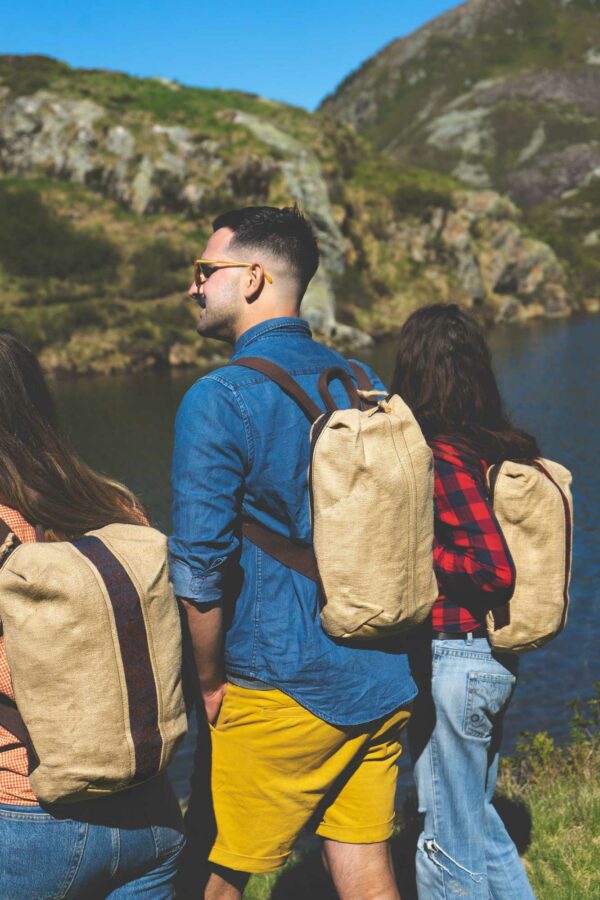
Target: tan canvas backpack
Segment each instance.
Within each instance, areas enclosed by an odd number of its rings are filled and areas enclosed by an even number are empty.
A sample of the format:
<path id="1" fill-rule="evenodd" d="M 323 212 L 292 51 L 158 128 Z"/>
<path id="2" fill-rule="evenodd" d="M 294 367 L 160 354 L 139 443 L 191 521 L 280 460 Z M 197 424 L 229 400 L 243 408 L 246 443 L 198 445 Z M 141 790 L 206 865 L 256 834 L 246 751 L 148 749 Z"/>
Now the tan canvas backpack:
<path id="1" fill-rule="evenodd" d="M 508 603 L 491 611 L 487 616 L 488 635 L 492 647 L 499 651 L 525 652 L 538 649 L 560 633 L 567 622 L 571 566 L 573 520 L 570 472 L 560 464 L 542 458 L 530 464 L 508 461 L 489 467 L 487 474 L 488 488 L 495 512 L 515 564 L 516 578 L 514 592 Z"/>
<path id="2" fill-rule="evenodd" d="M 239 359 L 233 364 L 261 371 L 297 402 L 311 422 L 311 458 L 308 476 L 311 508 L 313 547 L 305 548 L 252 522 L 243 523 L 245 536 L 274 558 L 319 582 L 322 590 L 321 623 L 327 634 L 339 639 L 375 640 L 415 627 L 426 618 L 438 593 L 432 558 L 433 526 L 433 461 L 431 452 L 411 411 L 397 395 L 383 399 L 382 392 L 375 392 L 363 368 L 351 363 L 360 387 L 372 402 L 365 406 L 349 373 L 343 367 L 332 367 L 321 373 L 318 390 L 326 408 L 324 413 L 286 371 L 266 360 L 252 357 Z M 337 409 L 328 386 L 333 379 L 340 380 L 349 395 L 350 409 Z M 373 394 L 379 394 L 380 402 L 374 402 Z"/>
<path id="3" fill-rule="evenodd" d="M 164 770 L 187 726 L 181 682 L 181 633 L 178 607 L 169 582 L 165 536 L 148 526 L 115 524 L 91 532 L 76 541 L 21 544 L 4 523 L 0 523 L 3 565 L 0 571 L 0 615 L 16 701 L 16 710 L 5 701 L 0 707 L 0 722 L 28 744 L 31 765 L 30 780 L 35 795 L 44 802 L 72 802 L 97 798 L 144 783 Z"/>

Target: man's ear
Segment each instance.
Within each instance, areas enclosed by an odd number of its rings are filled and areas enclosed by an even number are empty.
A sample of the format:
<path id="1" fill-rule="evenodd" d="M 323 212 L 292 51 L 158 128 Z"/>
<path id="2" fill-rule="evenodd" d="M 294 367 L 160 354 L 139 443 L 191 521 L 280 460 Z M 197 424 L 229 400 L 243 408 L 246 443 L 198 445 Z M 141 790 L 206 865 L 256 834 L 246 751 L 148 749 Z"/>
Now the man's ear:
<path id="1" fill-rule="evenodd" d="M 251 303 L 258 299 L 263 289 L 266 282 L 263 266 L 259 263 L 253 263 L 251 266 L 247 267 L 244 273 L 242 281 L 243 291 L 244 297 L 247 302 Z"/>

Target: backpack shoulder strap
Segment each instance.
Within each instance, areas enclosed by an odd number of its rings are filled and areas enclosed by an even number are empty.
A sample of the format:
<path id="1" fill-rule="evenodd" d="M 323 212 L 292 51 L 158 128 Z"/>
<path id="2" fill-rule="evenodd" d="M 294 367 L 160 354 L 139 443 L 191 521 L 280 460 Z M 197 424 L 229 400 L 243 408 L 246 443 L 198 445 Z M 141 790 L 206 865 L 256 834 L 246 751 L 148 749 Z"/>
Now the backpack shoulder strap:
<path id="1" fill-rule="evenodd" d="M 385 392 L 375 388 L 370 377 L 364 368 L 353 360 L 348 360 L 348 363 L 351 367 L 358 383 L 359 395 L 361 399 L 363 409 L 369 409 L 377 406 L 378 400 Z"/>
<path id="2" fill-rule="evenodd" d="M 363 391 L 373 391 L 375 388 L 370 378 L 365 369 L 353 360 L 348 360 L 348 363 L 352 369 L 357 380 L 359 389 Z"/>
<path id="3" fill-rule="evenodd" d="M 260 372 L 278 384 L 280 388 L 298 404 L 312 424 L 322 416 L 323 412 L 285 369 L 263 358 L 255 357 L 245 357 L 228 364 L 248 368 Z M 335 411 L 337 407 L 329 390 L 330 381 L 337 379 L 342 383 L 348 395 L 351 408 L 360 408 L 360 398 L 352 381 L 346 370 L 338 366 L 332 366 L 322 371 L 318 381 L 318 387 L 319 393 L 329 413 Z M 364 378 L 370 384 L 368 377 L 363 371 Z"/>
<path id="4" fill-rule="evenodd" d="M 323 414 L 320 408 L 284 369 L 265 359 L 257 357 L 244 357 L 238 360 L 230 362 L 228 365 L 243 367 L 257 371 L 276 383 L 279 387 L 299 405 L 311 423 L 315 421 Z"/>

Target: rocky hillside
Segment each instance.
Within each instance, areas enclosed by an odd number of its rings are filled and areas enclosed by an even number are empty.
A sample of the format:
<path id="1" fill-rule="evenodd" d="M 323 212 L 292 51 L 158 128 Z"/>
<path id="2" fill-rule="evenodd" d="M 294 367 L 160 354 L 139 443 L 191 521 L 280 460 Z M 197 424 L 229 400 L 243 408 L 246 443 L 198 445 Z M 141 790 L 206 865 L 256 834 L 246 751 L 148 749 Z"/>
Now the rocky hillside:
<path id="1" fill-rule="evenodd" d="M 41 354 L 47 368 L 62 372 L 114 371 L 159 365 L 211 364 L 223 348 L 196 338 L 192 305 L 182 296 L 191 276 L 191 262 L 203 245 L 215 213 L 237 205 L 299 202 L 313 221 L 322 251 L 322 267 L 303 308 L 318 334 L 344 348 L 396 330 L 413 307 L 437 299 L 455 299 L 478 310 L 489 321 L 570 313 L 572 303 L 564 267 L 551 248 L 525 228 L 518 207 L 491 190 L 472 191 L 451 177 L 387 161 L 349 127 L 326 115 L 317 115 L 242 93 L 193 89 L 156 79 L 140 79 L 105 71 L 76 70 L 46 57 L 0 57 L 0 312 L 2 323 L 22 333 Z"/>
<path id="2" fill-rule="evenodd" d="M 354 127 L 398 165 L 417 164 L 451 175 L 474 188 L 493 188 L 507 194 L 526 211 L 527 222 L 534 233 L 550 241 L 570 266 L 572 278 L 581 297 L 599 292 L 600 191 L 600 0 L 469 0 L 436 19 L 408 37 L 394 41 L 344 81 L 337 91 L 323 102 L 322 109 Z"/>

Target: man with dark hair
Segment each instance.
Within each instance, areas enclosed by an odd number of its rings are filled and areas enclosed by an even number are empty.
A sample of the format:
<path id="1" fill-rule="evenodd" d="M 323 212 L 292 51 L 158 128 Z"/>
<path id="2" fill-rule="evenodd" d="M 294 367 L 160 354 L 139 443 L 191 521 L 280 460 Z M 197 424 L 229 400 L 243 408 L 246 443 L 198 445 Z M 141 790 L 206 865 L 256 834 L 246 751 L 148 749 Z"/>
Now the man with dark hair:
<path id="1" fill-rule="evenodd" d="M 227 365 L 198 380 L 187 393 L 177 415 L 173 467 L 173 534 L 169 542 L 173 585 L 184 611 L 195 660 L 199 692 L 210 729 L 212 746 L 212 793 L 218 833 L 210 854 L 212 869 L 204 897 L 238 900 L 249 873 L 273 871 L 284 864 L 300 831 L 308 825 L 324 839 L 324 856 L 342 900 L 396 900 L 398 895 L 387 841 L 392 833 L 400 733 L 410 716 L 407 707 L 416 692 L 404 654 L 393 647 L 358 646 L 332 639 L 322 630 L 317 583 L 261 549 L 247 523 L 310 549 L 311 533 L 307 480 L 310 422 L 296 402 L 265 374 L 239 365 Z M 195 279 L 189 293 L 200 306 L 199 333 L 233 343 L 232 363 L 256 356 L 284 368 L 322 409 L 317 380 L 324 369 L 340 365 L 354 378 L 350 365 L 334 351 L 313 341 L 307 323 L 298 318 L 301 299 L 318 265 L 318 249 L 309 224 L 296 208 L 257 207 L 234 211 L 217 218 L 203 257 L 195 263 Z M 338 407 L 346 407 L 349 400 L 338 381 L 329 386 Z"/>

